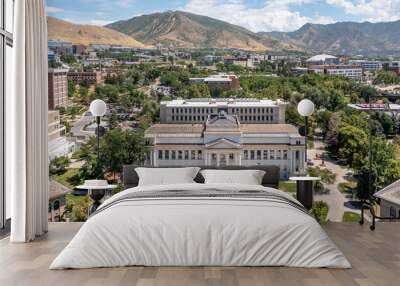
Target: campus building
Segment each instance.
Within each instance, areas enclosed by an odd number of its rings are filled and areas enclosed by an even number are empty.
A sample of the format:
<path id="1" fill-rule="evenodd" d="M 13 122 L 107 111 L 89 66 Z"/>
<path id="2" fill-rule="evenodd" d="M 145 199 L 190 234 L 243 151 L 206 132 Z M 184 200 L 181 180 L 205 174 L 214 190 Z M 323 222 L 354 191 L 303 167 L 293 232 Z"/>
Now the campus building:
<path id="1" fill-rule="evenodd" d="M 168 124 L 172 123 L 177 124 L 203 124 L 207 119 L 209 115 L 218 114 L 222 111 L 228 115 L 235 115 L 242 124 L 252 123 L 253 124 L 285 124 L 285 112 L 287 104 L 280 100 L 273 101 L 273 100 L 249 98 L 237 99 L 226 99 L 220 98 L 218 99 L 206 98 L 200 99 L 183 99 L 161 102 L 160 107 L 160 122 L 164 124 Z"/>
<path id="2" fill-rule="evenodd" d="M 48 145 L 49 159 L 51 160 L 57 157 L 66 156 L 70 153 L 76 151 L 76 143 L 70 140 L 65 137 L 66 133 L 66 127 L 60 124 L 60 115 L 58 110 L 48 111 Z"/>
<path id="3" fill-rule="evenodd" d="M 241 124 L 237 115 L 229 115 L 221 111 L 219 114 L 209 115 L 204 124 L 155 124 L 146 130 L 145 136 L 152 147 L 147 163 L 153 166 L 225 166 L 233 165 L 240 166 L 270 165 L 279 166 L 282 179 L 287 179 L 291 175 L 304 171 L 305 153 L 305 141 L 295 126 L 286 124 Z"/>
<path id="4" fill-rule="evenodd" d="M 364 71 L 378 71 L 382 69 L 383 65 L 384 64 L 380 61 L 364 60 L 350 60 L 349 63 L 351 65 L 359 66 L 363 68 Z"/>
<path id="5" fill-rule="evenodd" d="M 205 84 L 209 87 L 210 91 L 216 90 L 225 91 L 234 90 L 238 90 L 242 87 L 240 87 L 240 82 L 237 76 L 236 75 L 228 74 L 220 74 L 216 75 L 213 75 L 209 77 L 205 78 L 190 78 L 189 81 L 192 84 Z"/>
<path id="6" fill-rule="evenodd" d="M 363 69 L 361 66 L 353 65 L 318 65 L 316 66 L 310 66 L 309 68 L 309 72 L 314 73 L 324 74 L 334 76 L 341 76 L 349 78 L 355 80 L 362 80 L 363 74 Z"/>
<path id="7" fill-rule="evenodd" d="M 80 84 L 83 82 L 88 82 L 86 83 L 94 84 L 101 83 L 102 79 L 102 73 L 99 71 L 85 72 L 72 71 L 68 72 L 68 80 L 73 81 L 75 85 L 76 84 Z"/>
<path id="8" fill-rule="evenodd" d="M 62 106 L 66 106 L 68 97 L 68 83 L 67 76 L 68 70 L 64 69 L 49 69 L 48 72 L 48 108 L 51 110 L 57 107 Z"/>

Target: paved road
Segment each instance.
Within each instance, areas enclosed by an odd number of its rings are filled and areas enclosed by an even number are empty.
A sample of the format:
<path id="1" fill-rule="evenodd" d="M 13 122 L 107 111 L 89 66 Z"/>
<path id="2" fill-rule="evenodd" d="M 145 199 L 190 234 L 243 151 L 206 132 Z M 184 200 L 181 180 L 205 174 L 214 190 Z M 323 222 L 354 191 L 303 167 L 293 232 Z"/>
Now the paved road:
<path id="1" fill-rule="evenodd" d="M 72 128 L 71 129 L 71 133 L 80 140 L 87 140 L 92 134 L 93 136 L 93 132 L 84 131 L 83 128 L 87 125 L 93 122 L 94 120 L 93 116 L 89 115 L 85 113 L 79 120 L 74 123 Z"/>
<path id="2" fill-rule="evenodd" d="M 352 209 L 347 206 L 350 199 L 340 192 L 338 188 L 339 183 L 346 182 L 346 176 L 350 170 L 342 166 L 341 166 L 330 160 L 325 161 L 325 167 L 337 175 L 336 181 L 334 184 L 328 185 L 324 184 L 327 191 L 322 194 L 316 194 L 314 199 L 325 201 L 329 206 L 328 220 L 336 222 L 341 222 L 343 215 L 345 211 L 350 211 L 360 213 L 359 210 Z M 316 140 L 314 143 L 314 149 L 308 150 L 308 157 L 314 162 L 315 166 L 320 166 L 322 160 L 314 160 L 316 153 L 320 154 L 324 153 L 324 143 Z"/>

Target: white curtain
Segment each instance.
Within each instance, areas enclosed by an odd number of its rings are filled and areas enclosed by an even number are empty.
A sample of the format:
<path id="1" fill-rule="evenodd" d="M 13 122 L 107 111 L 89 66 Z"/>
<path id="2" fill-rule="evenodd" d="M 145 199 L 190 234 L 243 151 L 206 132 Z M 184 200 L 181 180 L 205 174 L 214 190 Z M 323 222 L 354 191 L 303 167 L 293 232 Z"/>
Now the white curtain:
<path id="1" fill-rule="evenodd" d="M 28 242 L 48 231 L 47 219 L 48 199 L 48 166 L 47 125 L 48 87 L 47 78 L 48 74 L 47 67 L 47 26 L 44 0 L 19 0 L 15 2 L 14 45 L 14 68 L 13 79 L 14 95 L 6 100 L 7 111 L 6 116 L 6 164 L 7 168 L 6 185 L 11 191 L 11 233 L 10 242 Z"/>

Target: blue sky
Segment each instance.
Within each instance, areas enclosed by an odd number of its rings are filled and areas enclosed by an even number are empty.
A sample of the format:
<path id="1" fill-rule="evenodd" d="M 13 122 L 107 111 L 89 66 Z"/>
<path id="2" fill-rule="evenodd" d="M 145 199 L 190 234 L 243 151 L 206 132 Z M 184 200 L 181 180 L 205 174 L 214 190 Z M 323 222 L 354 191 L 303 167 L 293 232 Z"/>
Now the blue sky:
<path id="1" fill-rule="evenodd" d="M 169 10 L 182 10 L 219 19 L 245 27 L 255 32 L 262 31 L 292 31 L 309 22 L 326 24 L 341 21 L 369 21 L 374 22 L 400 20 L 400 0 L 175 0 L 169 1 L 157 0 L 52 0 L 47 0 L 47 14 L 72 22 L 98 25 L 102 25 L 119 20 L 128 19 L 135 16 Z"/>

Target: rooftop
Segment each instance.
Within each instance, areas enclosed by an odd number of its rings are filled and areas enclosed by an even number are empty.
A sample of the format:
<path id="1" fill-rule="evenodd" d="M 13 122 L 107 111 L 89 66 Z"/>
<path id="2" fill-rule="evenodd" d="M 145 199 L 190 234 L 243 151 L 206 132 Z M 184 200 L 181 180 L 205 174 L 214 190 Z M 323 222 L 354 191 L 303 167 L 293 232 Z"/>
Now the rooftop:
<path id="1" fill-rule="evenodd" d="M 149 127 L 146 131 L 146 135 L 172 134 L 198 134 L 199 136 L 203 133 L 205 126 L 202 124 L 156 124 Z M 275 134 L 279 134 L 300 136 L 298 130 L 295 126 L 288 124 L 240 124 L 240 132 L 247 134 L 257 134 L 262 133 Z"/>
<path id="2" fill-rule="evenodd" d="M 400 205 L 400 180 L 397 181 L 393 183 L 376 193 L 375 194 L 376 197 L 396 204 Z"/>
<path id="3" fill-rule="evenodd" d="M 323 226 L 329 236 L 343 252 L 352 265 L 353 269 L 311 269 L 280 267 L 141 267 L 107 268 L 80 270 L 56 270 L 50 271 L 48 267 L 52 261 L 67 244 L 83 224 L 80 223 L 49 223 L 49 233 L 28 244 L 10 244 L 8 238 L 0 240 L 0 285 L 28 285 L 32 286 L 53 285 L 196 285 L 239 285 L 243 286 L 268 285 L 374 285 L 397 286 L 400 269 L 400 223 L 378 223 L 377 228 L 373 233 L 369 230 L 368 225 L 360 226 L 354 223 L 329 223 Z"/>
<path id="4" fill-rule="evenodd" d="M 254 106 L 255 107 L 273 107 L 279 105 L 283 105 L 286 103 L 281 100 L 275 100 L 277 101 L 266 99 L 242 98 L 220 98 L 216 99 L 206 98 L 200 98 L 198 99 L 178 99 L 170 101 L 162 101 L 161 104 L 170 107 L 179 107 L 186 106 L 201 107 L 218 106 L 250 107 Z"/>
<path id="5" fill-rule="evenodd" d="M 316 55 L 308 59 L 307 58 L 307 62 L 315 62 L 324 61 L 328 59 L 337 59 L 337 57 L 331 55 L 325 54 L 319 54 L 321 55 Z"/>
<path id="6" fill-rule="evenodd" d="M 396 111 L 400 111 L 400 105 L 398 104 L 388 104 L 390 105 L 384 104 L 371 104 L 371 110 L 379 110 Z M 348 104 L 348 106 L 354 109 L 359 110 L 370 110 L 370 107 L 368 103 L 364 104 Z"/>

